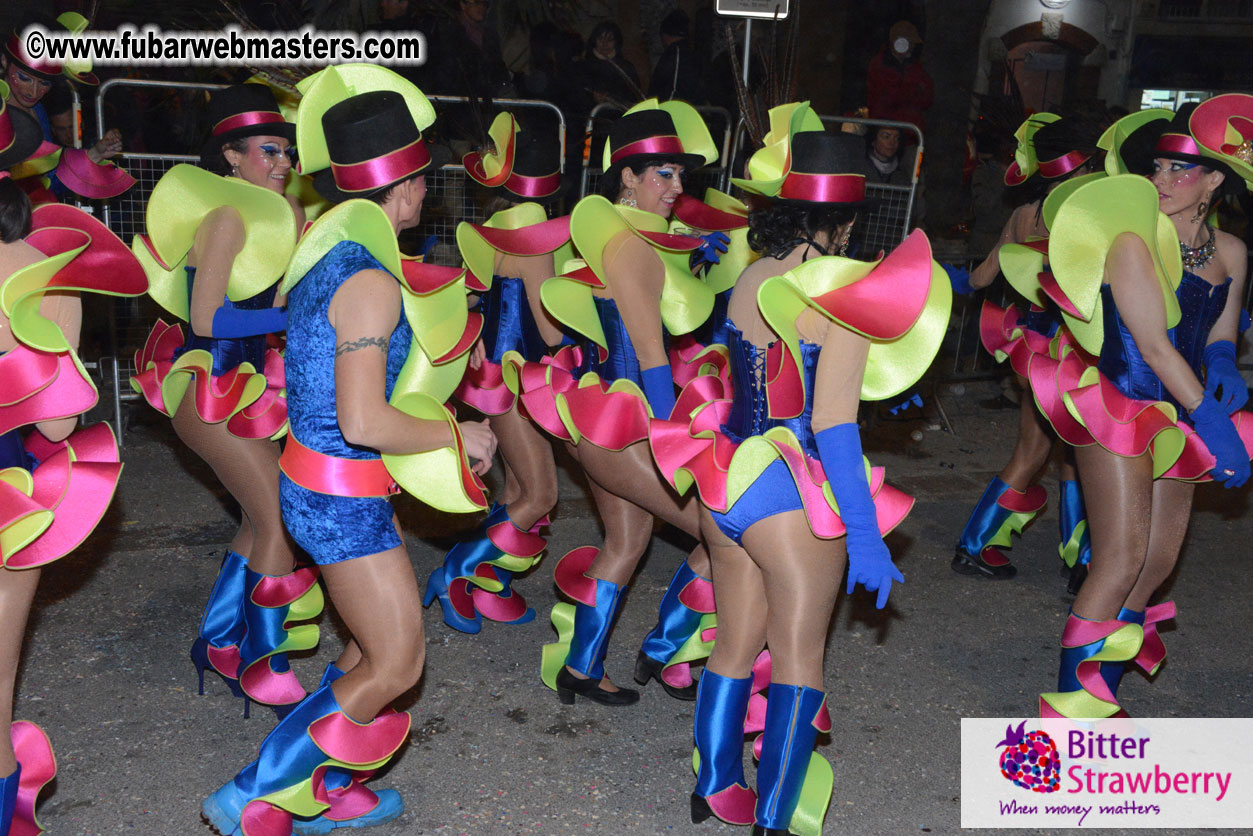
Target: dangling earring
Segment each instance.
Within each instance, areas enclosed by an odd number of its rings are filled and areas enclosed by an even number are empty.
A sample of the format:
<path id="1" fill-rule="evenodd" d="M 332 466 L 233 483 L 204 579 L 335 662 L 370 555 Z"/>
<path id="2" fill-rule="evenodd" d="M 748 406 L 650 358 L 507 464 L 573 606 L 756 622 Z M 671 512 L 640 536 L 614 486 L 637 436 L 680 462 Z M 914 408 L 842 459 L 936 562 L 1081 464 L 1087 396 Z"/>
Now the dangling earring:
<path id="1" fill-rule="evenodd" d="M 1190 220 L 1194 223 L 1202 222 L 1207 217 L 1206 210 L 1210 204 L 1210 198 L 1213 195 L 1209 196 L 1198 204 L 1196 212 Z"/>
<path id="2" fill-rule="evenodd" d="M 637 202 L 634 197 L 634 193 L 633 189 L 628 188 L 623 197 L 619 200 L 620 205 L 626 206 L 632 208 L 637 208 Z"/>
<path id="3" fill-rule="evenodd" d="M 841 240 L 839 250 L 839 255 L 845 257 L 847 256 L 849 243 L 851 237 L 852 223 L 850 222 L 849 226 L 846 228 Z"/>
<path id="4" fill-rule="evenodd" d="M 232 176 L 239 177 L 239 171 L 237 165 L 232 165 L 231 172 Z"/>

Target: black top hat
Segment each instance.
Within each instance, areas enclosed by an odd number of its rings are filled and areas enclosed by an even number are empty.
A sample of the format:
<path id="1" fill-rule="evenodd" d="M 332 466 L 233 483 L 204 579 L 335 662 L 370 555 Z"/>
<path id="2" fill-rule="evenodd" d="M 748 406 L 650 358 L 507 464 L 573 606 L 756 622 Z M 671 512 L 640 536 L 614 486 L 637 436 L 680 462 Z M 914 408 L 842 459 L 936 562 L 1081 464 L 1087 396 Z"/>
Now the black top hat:
<path id="1" fill-rule="evenodd" d="M 557 136 L 551 131 L 536 132 L 532 127 L 519 132 L 511 174 L 501 187 L 512 195 L 524 200 L 543 201 L 557 197 L 561 191 L 561 177 L 560 166 L 561 148 Z"/>
<path id="2" fill-rule="evenodd" d="M 264 84 L 248 83 L 230 86 L 213 94 L 208 104 L 208 115 L 211 127 L 210 135 L 201 150 L 201 165 L 212 169 L 223 144 L 233 140 L 253 136 L 274 136 L 286 138 L 290 144 L 295 142 L 295 125 L 284 120 L 272 90 Z"/>
<path id="3" fill-rule="evenodd" d="M 29 114 L 15 107 L 10 107 L 0 98 L 0 170 L 5 170 L 29 158 L 43 142 L 42 130 L 37 120 Z"/>
<path id="4" fill-rule="evenodd" d="M 690 171 L 705 165 L 705 157 L 685 152 L 671 115 L 662 109 L 646 109 L 625 114 L 612 125 L 609 136 L 610 166 L 624 166 L 650 158 L 666 160 L 682 165 Z"/>
<path id="5" fill-rule="evenodd" d="M 1197 103 L 1189 103 L 1182 106 L 1170 120 L 1158 119 L 1142 125 L 1127 136 L 1119 150 L 1123 161 L 1132 173 L 1151 175 L 1154 159 L 1162 158 L 1200 164 L 1222 172 L 1227 176 L 1218 190 L 1218 194 L 1238 194 L 1244 187 L 1243 181 L 1221 160 L 1203 155 L 1189 128 L 1189 122 Z"/>
<path id="6" fill-rule="evenodd" d="M 314 175 L 314 185 L 319 194 L 333 202 L 340 202 L 354 198 L 366 198 L 442 163 L 433 159 L 433 154 L 424 141 L 402 96 L 394 91 L 378 90 L 353 96 L 333 106 L 322 115 L 322 125 L 331 166 Z M 434 155 L 442 157 L 440 149 Z"/>
<path id="7" fill-rule="evenodd" d="M 795 134 L 791 141 L 791 166 L 781 185 L 777 199 L 782 202 L 839 206 L 851 209 L 863 209 L 875 204 L 865 196 L 865 175 L 858 172 L 861 167 L 862 143 L 860 137 L 847 133 L 830 134 L 823 131 L 803 131 Z"/>
<path id="8" fill-rule="evenodd" d="M 1071 116 L 1063 116 L 1055 121 L 1044 125 L 1035 132 L 1031 140 L 1034 146 L 1037 162 L 1037 170 L 1044 179 L 1056 179 L 1068 176 L 1089 161 L 1098 151 L 1096 144 L 1099 131 L 1093 121 Z"/>
<path id="9" fill-rule="evenodd" d="M 27 58 L 20 45 L 20 36 L 15 30 L 6 42 L 5 49 L 7 59 L 11 62 L 16 63 L 26 73 L 45 81 L 54 81 L 62 75 L 63 65 L 47 59 L 41 60 L 32 60 Z"/>

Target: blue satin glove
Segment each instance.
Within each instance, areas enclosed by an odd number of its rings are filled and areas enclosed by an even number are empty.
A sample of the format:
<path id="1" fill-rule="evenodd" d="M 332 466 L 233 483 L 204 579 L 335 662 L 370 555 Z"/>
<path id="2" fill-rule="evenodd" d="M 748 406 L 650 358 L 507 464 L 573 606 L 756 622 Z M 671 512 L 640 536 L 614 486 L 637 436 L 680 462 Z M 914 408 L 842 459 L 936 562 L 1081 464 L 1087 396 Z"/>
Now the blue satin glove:
<path id="1" fill-rule="evenodd" d="M 1207 393 L 1198 407 L 1192 410 L 1190 414 L 1197 433 L 1217 460 L 1211 472 L 1212 477 L 1227 488 L 1237 488 L 1245 484 L 1250 475 L 1250 460 L 1249 455 L 1230 417 L 1213 397 Z"/>
<path id="2" fill-rule="evenodd" d="M 888 409 L 889 414 L 894 416 L 907 410 L 912 406 L 923 408 L 923 401 L 919 393 L 914 392 L 912 396 Z"/>
<path id="3" fill-rule="evenodd" d="M 1217 397 L 1217 391 L 1221 387 L 1223 396 L 1217 401 L 1229 415 L 1241 409 L 1249 400 L 1248 388 L 1236 365 L 1236 350 L 1234 342 L 1227 340 L 1221 340 L 1207 345 L 1203 355 L 1203 362 L 1206 368 L 1206 395 Z"/>
<path id="4" fill-rule="evenodd" d="M 823 430 L 815 435 L 821 461 L 847 531 L 848 575 L 846 594 L 851 594 L 858 582 L 871 592 L 877 591 L 876 607 L 882 609 L 887 603 L 893 581 L 904 583 L 904 577 L 892 561 L 879 529 L 875 509 L 866 477 L 858 428 L 855 423 L 845 423 Z"/>
<path id="5" fill-rule="evenodd" d="M 274 307 L 258 309 L 245 309 L 222 306 L 214 314 L 212 322 L 212 338 L 239 338 L 283 332 L 286 328 L 286 309 Z"/>
<path id="6" fill-rule="evenodd" d="M 720 263 L 720 255 L 728 251 L 729 237 L 721 231 L 716 231 L 700 236 L 702 243 L 694 252 L 694 267 L 702 264 L 715 265 Z"/>
<path id="7" fill-rule="evenodd" d="M 975 291 L 970 284 L 970 270 L 967 268 L 945 263 L 940 263 L 947 274 L 952 286 L 953 292 L 959 295 L 968 295 Z"/>
<path id="8" fill-rule="evenodd" d="M 641 374 L 644 392 L 655 418 L 664 419 L 669 418 L 676 402 L 673 377 L 669 365 L 664 365 L 642 370 Z"/>

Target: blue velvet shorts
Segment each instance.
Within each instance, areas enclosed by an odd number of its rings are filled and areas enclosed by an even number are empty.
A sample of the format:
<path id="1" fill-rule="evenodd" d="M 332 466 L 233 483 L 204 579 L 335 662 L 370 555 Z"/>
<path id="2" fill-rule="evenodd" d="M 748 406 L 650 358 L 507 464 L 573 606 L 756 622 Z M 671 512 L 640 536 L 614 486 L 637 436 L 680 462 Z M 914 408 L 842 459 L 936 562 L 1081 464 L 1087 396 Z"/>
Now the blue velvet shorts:
<path id="1" fill-rule="evenodd" d="M 790 471 L 781 459 L 775 459 L 725 514 L 710 510 L 711 515 L 720 530 L 737 544 L 743 546 L 742 538 L 749 527 L 760 520 L 785 512 L 803 509 L 803 504 Z"/>
<path id="2" fill-rule="evenodd" d="M 388 499 L 379 497 L 343 497 L 319 493 L 299 486 L 284 474 L 280 474 L 280 499 L 283 521 L 296 543 L 309 554 L 317 565 L 332 564 L 393 549 L 402 543 L 393 524 L 393 509 Z"/>

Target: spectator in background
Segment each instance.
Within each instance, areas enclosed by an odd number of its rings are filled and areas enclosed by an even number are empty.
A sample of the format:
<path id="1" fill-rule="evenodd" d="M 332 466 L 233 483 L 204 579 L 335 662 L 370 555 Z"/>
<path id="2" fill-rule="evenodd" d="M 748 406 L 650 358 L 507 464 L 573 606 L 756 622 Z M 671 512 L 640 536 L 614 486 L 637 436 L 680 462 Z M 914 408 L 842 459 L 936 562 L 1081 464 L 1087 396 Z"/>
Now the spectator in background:
<path id="1" fill-rule="evenodd" d="M 676 9 L 667 15 L 660 24 L 660 36 L 664 50 L 654 68 L 647 93 L 649 97 L 656 97 L 663 101 L 679 99 L 698 106 L 706 103 L 702 74 L 702 66 L 689 39 L 689 17 L 680 9 Z"/>
<path id="2" fill-rule="evenodd" d="M 975 141 L 978 163 L 971 177 L 972 214 L 973 218 L 968 244 L 968 255 L 977 261 L 984 258 L 999 244 L 1002 232 L 1010 218 L 1012 210 L 1006 199 L 1005 174 L 1012 156 L 1013 146 L 1002 133 L 990 129 L 975 131 Z"/>
<path id="3" fill-rule="evenodd" d="M 933 102 L 934 84 L 918 57 L 917 52 L 922 40 L 916 27 L 908 21 L 899 21 L 891 27 L 888 42 L 869 63 L 867 78 L 867 96 L 870 118 L 888 119 L 912 123 L 925 133 L 925 113 Z"/>
<path id="4" fill-rule="evenodd" d="M 910 172 L 902 165 L 901 142 L 901 132 L 898 128 L 884 126 L 876 129 L 872 125 L 866 136 L 866 149 L 863 168 L 868 182 L 908 186 L 911 181 Z"/>
<path id="5" fill-rule="evenodd" d="M 51 141 L 64 147 L 74 147 L 76 143 L 76 133 L 73 110 L 73 97 L 68 87 L 63 84 L 55 84 L 43 101 L 43 105 L 50 125 Z"/>
<path id="6" fill-rule="evenodd" d="M 455 157 L 460 158 L 486 139 L 488 125 L 491 119 L 490 100 L 503 95 L 513 95 L 512 78 L 504 63 L 498 34 L 487 22 L 488 0 L 458 0 L 456 17 L 439 27 L 436 35 L 438 68 L 433 92 L 443 95 L 467 96 L 488 104 L 486 109 L 476 105 L 454 105 L 443 108 L 443 133 L 451 146 Z"/>
<path id="7" fill-rule="evenodd" d="M 596 104 L 610 102 L 620 105 L 624 110 L 645 97 L 641 89 L 637 70 L 622 54 L 623 33 L 616 23 L 605 21 L 596 25 L 589 37 L 583 66 L 584 86 Z"/>

